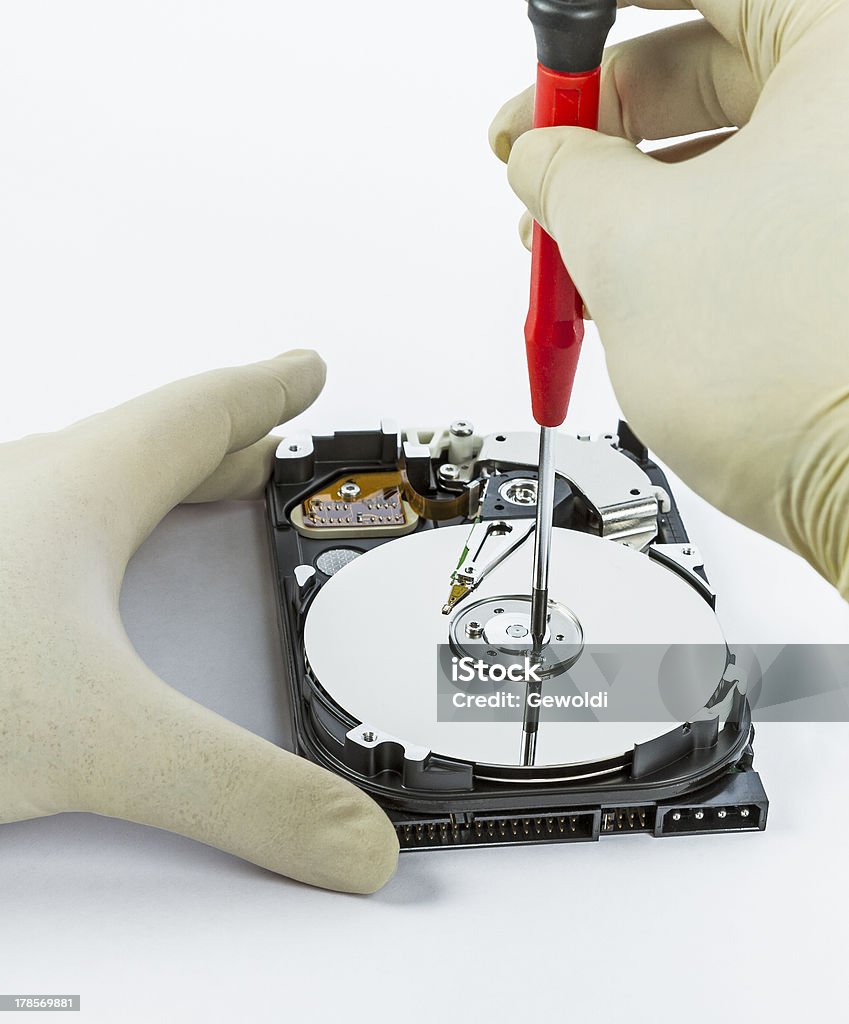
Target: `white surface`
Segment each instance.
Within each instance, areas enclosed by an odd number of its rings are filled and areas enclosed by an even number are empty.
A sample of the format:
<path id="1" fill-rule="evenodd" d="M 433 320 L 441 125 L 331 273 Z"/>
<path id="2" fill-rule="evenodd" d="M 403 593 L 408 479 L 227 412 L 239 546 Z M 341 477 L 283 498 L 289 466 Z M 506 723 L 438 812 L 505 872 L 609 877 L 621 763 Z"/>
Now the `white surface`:
<path id="1" fill-rule="evenodd" d="M 421 10 L 396 3 L 155 2 L 136 4 L 33 2 L 0 6 L 0 339 L 0 440 L 54 428 L 186 373 L 313 343 L 330 362 L 329 388 L 308 422 L 339 427 L 374 423 L 381 414 L 420 424 L 468 415 L 481 427 L 529 428 L 521 338 L 529 264 L 514 235 L 519 209 L 485 143 L 487 123 L 498 103 L 531 80 L 533 47 L 518 0 L 438 1 Z M 326 1019 L 343 1010 L 347 1019 L 506 1019 L 529 1013 L 604 1020 L 713 1019 L 730 1010 L 743 1017 L 833 1016 L 845 960 L 846 824 L 841 812 L 849 752 L 846 726 L 761 726 L 757 757 L 772 799 L 770 830 L 762 836 L 654 842 L 637 838 L 585 846 L 408 856 L 396 881 L 370 900 L 335 896 L 290 884 L 197 844 L 135 826 L 75 815 L 0 829 L 0 989 L 82 992 L 85 1021 Z M 279 664 L 255 509 L 177 512 L 138 556 L 125 595 L 128 623 L 143 656 L 171 682 L 247 725 L 277 739 L 281 725 L 273 689 Z M 725 519 L 679 487 L 685 518 L 710 567 L 726 634 L 737 642 L 845 641 L 849 608 L 799 560 Z M 570 418 L 570 429 L 601 433 L 617 418 L 597 339 L 590 329 Z M 669 17 L 631 11 L 621 14 L 618 37 L 668 22 Z M 389 44 L 401 34 L 410 43 L 405 56 Z"/>
<path id="2" fill-rule="evenodd" d="M 440 754 L 492 764 L 516 764 L 521 746 L 521 719 L 508 722 L 503 714 L 490 721 L 456 722 L 437 715 L 435 695 L 435 658 L 440 645 L 448 644 L 450 618 L 442 614 L 452 571 L 470 533 L 467 526 L 457 526 L 417 533 L 365 553 L 329 580 L 310 607 L 304 634 L 306 657 L 319 683 L 359 722 Z M 702 687 L 687 688 L 688 714 L 694 714 L 705 705 L 722 677 L 726 663 L 724 640 L 715 615 L 700 595 L 675 574 L 636 550 L 595 537 L 555 528 L 552 539 L 549 596 L 567 606 L 581 625 L 586 649 L 646 645 L 649 670 L 641 657 L 634 673 L 624 669 L 610 690 L 611 718 L 616 719 L 617 695 L 625 688 L 619 713 L 625 719 L 645 713 L 646 721 L 562 722 L 542 711 L 535 764 L 554 765 L 614 757 L 675 727 L 655 684 L 661 653 L 650 646 L 687 645 L 704 671 Z M 456 613 L 461 614 L 470 601 L 526 593 L 532 576 L 533 542 L 526 542 L 489 573 Z M 576 693 L 596 692 L 609 686 L 588 652 L 569 672 Z M 492 688 L 520 692 L 522 685 Z"/>

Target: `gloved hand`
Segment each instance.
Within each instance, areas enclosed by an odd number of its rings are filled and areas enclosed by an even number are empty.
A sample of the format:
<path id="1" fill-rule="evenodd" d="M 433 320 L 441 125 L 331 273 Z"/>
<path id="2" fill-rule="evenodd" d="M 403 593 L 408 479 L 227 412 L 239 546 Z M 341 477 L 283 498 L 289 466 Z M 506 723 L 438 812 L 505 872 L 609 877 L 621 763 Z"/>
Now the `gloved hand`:
<path id="1" fill-rule="evenodd" d="M 659 9 L 696 7 L 705 17 L 609 48 L 603 71 L 600 135 L 572 127 L 532 131 L 532 91 L 504 106 L 491 128 L 491 146 L 509 165 L 509 182 L 531 212 L 554 238 L 599 328 L 613 385 L 624 412 L 640 437 L 696 491 L 737 519 L 800 553 L 849 597 L 849 355 L 845 319 L 849 245 L 849 4 L 843 0 L 658 0 L 637 5 Z M 723 143 L 681 163 L 660 162 L 635 148 L 641 139 L 660 139 L 729 126 L 744 126 Z"/>
<path id="2" fill-rule="evenodd" d="M 352 785 L 229 722 L 173 690 L 142 663 L 124 632 L 117 605 L 127 561 L 167 512 L 179 502 L 261 496 L 278 439 L 267 437 L 269 430 L 310 406 L 324 385 L 324 364 L 313 352 L 297 351 L 254 365 L 208 373 L 170 385 L 52 435 L 38 435 L 0 446 L 0 735 L 0 821 L 6 822 L 74 810 L 90 811 L 174 831 L 228 851 L 271 870 L 322 887 L 364 893 L 379 889 L 395 870 L 398 846 L 393 827 L 380 808 Z"/>

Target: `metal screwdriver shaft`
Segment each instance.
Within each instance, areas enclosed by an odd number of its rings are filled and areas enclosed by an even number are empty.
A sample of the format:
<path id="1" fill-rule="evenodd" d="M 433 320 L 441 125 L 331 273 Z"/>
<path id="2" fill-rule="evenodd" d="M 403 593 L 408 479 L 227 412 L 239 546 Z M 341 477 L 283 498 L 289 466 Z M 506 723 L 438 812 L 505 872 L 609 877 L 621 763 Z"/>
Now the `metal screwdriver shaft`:
<path id="1" fill-rule="evenodd" d="M 531 604 L 531 634 L 533 647 L 532 659 L 541 659 L 548 626 L 548 586 L 555 489 L 555 453 L 557 433 L 556 428 L 542 427 L 540 433 L 539 469 Z M 534 764 L 539 723 L 539 709 L 526 699 L 523 719 L 521 764 L 528 766 Z M 541 683 L 529 682 L 527 696 L 541 692 Z"/>
<path id="2" fill-rule="evenodd" d="M 550 556 L 555 490 L 555 449 L 557 432 L 555 428 L 541 427 L 540 434 L 539 474 L 538 485 L 531 604 L 531 632 L 535 653 L 543 646 L 547 629 L 547 619 Z"/>

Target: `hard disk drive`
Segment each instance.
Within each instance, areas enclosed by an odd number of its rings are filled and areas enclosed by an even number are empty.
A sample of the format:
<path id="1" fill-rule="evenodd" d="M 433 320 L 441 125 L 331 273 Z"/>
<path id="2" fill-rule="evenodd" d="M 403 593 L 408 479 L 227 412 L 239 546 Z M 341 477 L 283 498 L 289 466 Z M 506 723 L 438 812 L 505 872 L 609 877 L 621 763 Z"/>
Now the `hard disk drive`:
<path id="1" fill-rule="evenodd" d="M 395 824 L 402 850 L 596 840 L 602 836 L 642 833 L 658 836 L 763 830 L 769 804 L 753 762 L 751 713 L 745 685 L 714 613 L 715 597 L 698 552 L 688 537 L 664 475 L 624 422 L 615 433 L 595 438 L 557 435 L 557 490 L 546 642 L 542 651 L 529 649 L 529 594 L 537 476 L 536 434 L 509 432 L 477 436 L 467 420 L 440 431 L 401 431 L 386 421 L 376 430 L 287 437 L 279 447 L 266 497 L 296 751 L 355 783 L 378 801 Z"/>

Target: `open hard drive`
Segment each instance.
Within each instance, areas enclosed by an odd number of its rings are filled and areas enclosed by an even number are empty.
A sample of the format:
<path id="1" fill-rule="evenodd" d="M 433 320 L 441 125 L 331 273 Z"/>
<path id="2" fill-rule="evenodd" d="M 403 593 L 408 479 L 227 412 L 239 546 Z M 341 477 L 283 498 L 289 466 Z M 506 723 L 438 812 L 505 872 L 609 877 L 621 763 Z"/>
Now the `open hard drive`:
<path id="1" fill-rule="evenodd" d="M 557 487 L 546 644 L 529 662 L 529 584 L 537 484 L 537 437 L 530 432 L 477 436 L 468 422 L 459 420 L 443 431 L 399 431 L 389 422 L 372 431 L 289 436 L 278 449 L 267 501 L 283 643 L 297 752 L 354 782 L 379 802 L 396 825 L 402 850 L 575 841 L 638 832 L 659 836 L 763 830 L 769 804 L 753 762 L 751 713 L 742 678 L 714 615 L 715 599 L 697 549 L 691 545 L 662 472 L 624 422 L 615 434 L 592 439 L 558 434 L 556 457 Z"/>

